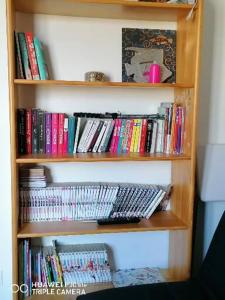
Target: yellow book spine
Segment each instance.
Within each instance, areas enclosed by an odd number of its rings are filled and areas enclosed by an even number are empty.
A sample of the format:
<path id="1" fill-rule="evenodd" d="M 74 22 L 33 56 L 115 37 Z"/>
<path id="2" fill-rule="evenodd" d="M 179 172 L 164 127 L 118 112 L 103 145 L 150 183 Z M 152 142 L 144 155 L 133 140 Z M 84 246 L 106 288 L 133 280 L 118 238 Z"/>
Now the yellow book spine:
<path id="1" fill-rule="evenodd" d="M 134 146 L 136 134 L 136 129 L 137 125 L 136 127 L 137 119 L 134 119 L 134 123 L 133 128 L 132 137 L 130 149 L 130 152 L 134 152 Z"/>

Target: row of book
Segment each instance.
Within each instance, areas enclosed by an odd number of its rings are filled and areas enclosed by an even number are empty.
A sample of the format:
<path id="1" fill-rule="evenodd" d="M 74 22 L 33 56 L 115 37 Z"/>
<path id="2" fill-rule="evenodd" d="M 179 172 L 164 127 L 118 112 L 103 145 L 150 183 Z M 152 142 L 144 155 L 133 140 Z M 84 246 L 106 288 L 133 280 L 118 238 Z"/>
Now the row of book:
<path id="1" fill-rule="evenodd" d="M 34 167 L 25 168 L 20 168 L 19 171 L 19 183 L 21 187 L 42 187 L 42 188 L 47 186 L 47 177 L 45 173 L 45 168 L 42 166 L 36 166 Z"/>
<path id="2" fill-rule="evenodd" d="M 57 286 L 64 287 L 76 285 L 81 285 L 97 283 L 106 283 L 112 281 L 111 269 L 110 268 L 107 249 L 105 244 L 70 245 L 62 245 L 58 246 L 54 240 L 53 242 L 53 246 L 47 246 L 43 247 L 31 246 L 30 240 L 25 239 L 20 244 L 20 254 L 19 279 L 21 284 L 24 284 L 28 287 L 26 291 L 26 296 L 31 296 L 33 289 L 52 287 Z"/>
<path id="3" fill-rule="evenodd" d="M 74 113 L 73 117 L 62 113 L 51 113 L 45 112 L 39 109 L 18 109 L 18 136 L 19 154 L 40 154 L 57 155 L 81 153 L 94 152 L 128 153 L 136 152 L 137 153 L 153 153 L 180 154 L 184 152 L 185 138 L 185 123 L 186 113 L 184 107 L 173 103 L 161 103 L 157 114 L 149 115 L 125 115 L 113 113 L 98 114 L 84 113 Z"/>
<path id="4" fill-rule="evenodd" d="M 15 32 L 15 52 L 16 64 L 17 78 L 21 79 L 36 80 L 45 80 L 49 79 L 48 69 L 46 62 L 42 45 L 40 41 L 37 37 L 34 37 L 32 32 Z"/>
<path id="5" fill-rule="evenodd" d="M 104 218 L 129 217 L 136 217 L 149 219 L 154 212 L 158 207 L 162 207 L 166 208 L 170 193 L 170 186 L 166 186 L 128 183 L 104 183 L 85 182 L 81 183 L 60 183 L 50 184 L 45 188 L 26 188 L 20 187 L 20 216 L 21 222 L 63 221 L 66 220 L 96 220 Z"/>

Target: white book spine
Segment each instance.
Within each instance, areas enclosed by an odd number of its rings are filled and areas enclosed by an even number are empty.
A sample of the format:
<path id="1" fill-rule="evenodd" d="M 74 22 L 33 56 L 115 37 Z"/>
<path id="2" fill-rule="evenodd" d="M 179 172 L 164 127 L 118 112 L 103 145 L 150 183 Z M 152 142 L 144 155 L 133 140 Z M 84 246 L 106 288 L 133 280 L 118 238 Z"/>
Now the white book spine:
<path id="1" fill-rule="evenodd" d="M 96 142 L 94 146 L 93 151 L 95 153 L 97 152 L 103 136 L 107 126 L 107 124 L 105 120 L 101 130 Z"/>

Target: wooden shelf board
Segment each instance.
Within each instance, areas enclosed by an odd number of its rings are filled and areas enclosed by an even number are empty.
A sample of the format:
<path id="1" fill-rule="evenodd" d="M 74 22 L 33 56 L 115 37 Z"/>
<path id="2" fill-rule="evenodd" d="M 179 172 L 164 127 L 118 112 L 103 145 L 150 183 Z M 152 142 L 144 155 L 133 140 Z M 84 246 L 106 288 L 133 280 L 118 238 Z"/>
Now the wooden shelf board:
<path id="1" fill-rule="evenodd" d="M 135 224 L 128 224 L 108 225 L 100 226 L 95 222 L 70 221 L 52 222 L 25 223 L 21 227 L 17 235 L 18 238 L 33 238 L 51 236 L 65 236 L 72 235 L 95 234 L 113 233 L 134 232 L 156 231 L 175 230 L 182 230 L 187 229 L 186 225 L 170 211 L 166 211 L 160 212 L 154 214 L 149 220 L 143 219 L 139 223 Z"/>
<path id="2" fill-rule="evenodd" d="M 175 21 L 180 14 L 183 13 L 187 14 L 193 5 L 183 4 L 156 3 L 150 2 L 118 0 L 72 0 L 68 1 L 50 0 L 37 0 L 33 1 L 21 0 L 15 0 L 16 11 L 27 13 L 42 14 L 69 16 L 101 18 L 126 19 L 145 20 L 158 20 Z"/>
<path id="3" fill-rule="evenodd" d="M 16 160 L 17 163 L 38 163 L 71 162 L 97 162 L 118 161 L 167 161 L 186 160 L 190 160 L 190 156 L 186 155 L 168 155 L 159 153 L 155 154 L 151 154 L 147 153 L 143 154 L 138 153 L 122 154 L 113 154 L 108 152 L 106 153 L 80 153 L 72 155 L 54 156 L 49 156 L 44 154 L 30 155 L 23 155 L 19 156 Z"/>
<path id="4" fill-rule="evenodd" d="M 95 88 L 148 88 L 146 89 L 153 88 L 161 88 L 159 89 L 166 88 L 193 88 L 193 85 L 191 84 L 175 83 L 177 84 L 165 83 L 154 84 L 148 83 L 144 83 L 122 82 L 97 82 L 77 81 L 55 80 L 30 80 L 16 79 L 15 78 L 14 83 L 18 85 L 22 85 L 47 86 L 65 86 Z"/>

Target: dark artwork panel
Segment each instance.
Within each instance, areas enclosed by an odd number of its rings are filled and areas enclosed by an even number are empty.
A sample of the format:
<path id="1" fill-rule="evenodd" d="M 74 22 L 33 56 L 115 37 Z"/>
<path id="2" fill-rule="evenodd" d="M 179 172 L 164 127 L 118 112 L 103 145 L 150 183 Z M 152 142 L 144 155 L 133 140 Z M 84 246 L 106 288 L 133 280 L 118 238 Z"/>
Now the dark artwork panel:
<path id="1" fill-rule="evenodd" d="M 122 28 L 122 82 L 148 82 L 147 76 L 144 75 L 145 72 L 148 72 L 152 63 L 158 63 L 161 68 L 161 82 L 172 83 L 176 83 L 176 30 L 141 29 L 129 28 Z"/>

